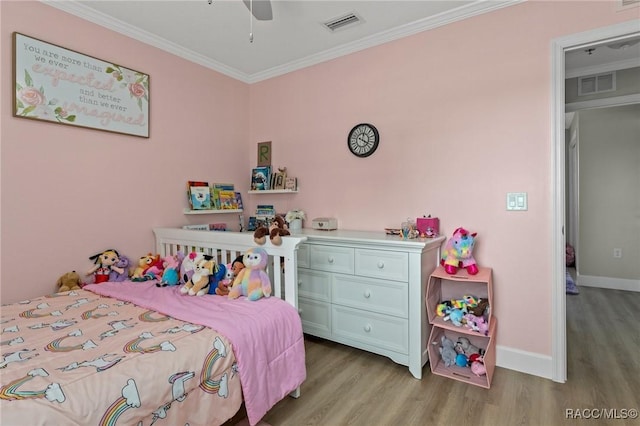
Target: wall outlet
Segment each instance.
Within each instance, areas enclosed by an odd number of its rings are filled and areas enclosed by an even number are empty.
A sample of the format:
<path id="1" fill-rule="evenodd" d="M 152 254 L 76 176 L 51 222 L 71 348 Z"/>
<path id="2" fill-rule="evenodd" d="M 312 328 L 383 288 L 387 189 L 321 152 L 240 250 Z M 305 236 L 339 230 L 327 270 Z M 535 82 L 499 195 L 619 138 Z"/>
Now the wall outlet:
<path id="1" fill-rule="evenodd" d="M 620 248 L 614 248 L 613 251 L 613 257 L 616 258 L 622 258 L 622 249 Z"/>

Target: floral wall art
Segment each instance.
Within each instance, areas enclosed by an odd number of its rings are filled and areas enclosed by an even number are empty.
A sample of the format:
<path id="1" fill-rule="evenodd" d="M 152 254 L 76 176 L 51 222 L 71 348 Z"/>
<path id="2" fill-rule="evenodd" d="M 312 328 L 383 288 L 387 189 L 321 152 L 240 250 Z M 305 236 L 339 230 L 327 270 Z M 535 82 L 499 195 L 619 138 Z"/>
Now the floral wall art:
<path id="1" fill-rule="evenodd" d="M 149 138 L 149 75 L 135 71 L 26 36 L 16 32 L 14 36 L 14 116 L 91 128 Z"/>

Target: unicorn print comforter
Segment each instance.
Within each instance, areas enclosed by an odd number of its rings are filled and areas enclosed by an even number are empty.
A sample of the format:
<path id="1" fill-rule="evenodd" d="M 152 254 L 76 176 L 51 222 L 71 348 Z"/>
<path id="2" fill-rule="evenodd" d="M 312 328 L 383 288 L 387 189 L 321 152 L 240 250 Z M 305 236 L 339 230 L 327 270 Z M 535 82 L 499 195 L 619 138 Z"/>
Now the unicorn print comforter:
<path id="1" fill-rule="evenodd" d="M 174 287 L 156 288 L 153 282 L 139 283 L 123 282 L 87 286 L 84 290 L 67 292 L 2 306 L 0 324 L 0 424 L 10 426 L 31 425 L 186 425 L 214 425 L 223 423 L 237 412 L 242 402 L 240 367 L 229 337 L 207 326 L 206 322 L 215 323 L 215 315 L 198 322 L 178 318 L 181 311 L 196 299 L 211 303 L 225 298 L 214 296 L 193 297 L 180 295 Z M 175 308 L 151 309 L 143 303 L 101 295 L 96 292 L 135 296 L 137 290 L 148 300 L 174 297 L 179 303 Z M 249 418 L 251 424 L 255 424 L 275 402 L 267 406 L 259 406 Z M 290 392 L 304 380 L 304 375 L 297 385 L 284 383 L 282 392 Z"/>

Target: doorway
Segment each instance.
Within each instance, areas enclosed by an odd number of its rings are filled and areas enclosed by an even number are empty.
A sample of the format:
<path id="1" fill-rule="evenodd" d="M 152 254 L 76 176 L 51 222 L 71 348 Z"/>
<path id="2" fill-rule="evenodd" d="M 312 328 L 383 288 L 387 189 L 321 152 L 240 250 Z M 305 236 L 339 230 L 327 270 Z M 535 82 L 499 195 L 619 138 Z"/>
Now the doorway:
<path id="1" fill-rule="evenodd" d="M 565 187 L 566 182 L 565 177 L 566 170 L 565 161 L 565 52 L 579 48 L 583 49 L 606 41 L 623 40 L 630 37 L 639 35 L 638 28 L 638 20 L 623 23 L 555 39 L 552 43 L 552 162 L 552 235 L 551 242 L 553 286 L 552 284 L 552 381 L 564 383 L 567 377 L 566 324 L 566 287 L 565 264 L 565 246 L 566 242 L 565 227 L 566 200 Z"/>

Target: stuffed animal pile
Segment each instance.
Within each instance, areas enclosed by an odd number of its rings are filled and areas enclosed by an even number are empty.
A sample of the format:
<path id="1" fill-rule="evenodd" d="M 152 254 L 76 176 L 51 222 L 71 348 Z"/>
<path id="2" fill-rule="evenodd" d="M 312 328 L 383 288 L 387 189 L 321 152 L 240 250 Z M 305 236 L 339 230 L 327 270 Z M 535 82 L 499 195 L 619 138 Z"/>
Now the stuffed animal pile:
<path id="1" fill-rule="evenodd" d="M 442 334 L 440 341 L 439 353 L 443 362 L 446 367 L 456 366 L 461 367 L 470 368 L 472 373 L 478 376 L 486 375 L 486 369 L 484 365 L 484 358 L 485 350 L 473 345 L 467 337 L 459 337 L 455 343 L 450 339 Z M 435 346 L 439 342 L 433 342 Z"/>
<path id="2" fill-rule="evenodd" d="M 485 335 L 488 335 L 490 307 L 487 299 L 483 299 L 470 295 L 464 295 L 462 299 L 454 299 L 443 301 L 436 307 L 436 315 L 442 317 L 444 321 L 450 321 L 458 327 L 465 326 L 470 329 Z"/>

